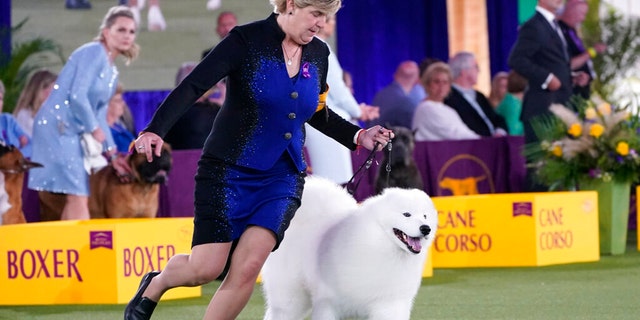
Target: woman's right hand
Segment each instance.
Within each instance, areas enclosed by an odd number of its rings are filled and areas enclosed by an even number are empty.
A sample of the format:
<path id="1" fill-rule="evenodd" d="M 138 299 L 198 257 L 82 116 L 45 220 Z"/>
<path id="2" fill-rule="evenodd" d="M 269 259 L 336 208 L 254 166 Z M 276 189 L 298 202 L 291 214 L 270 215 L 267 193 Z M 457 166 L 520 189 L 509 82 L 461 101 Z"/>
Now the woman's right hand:
<path id="1" fill-rule="evenodd" d="M 142 132 L 139 136 L 134 142 L 134 147 L 136 152 L 145 154 L 148 162 L 152 162 L 154 153 L 157 157 L 161 157 L 162 146 L 164 142 L 157 134 L 150 132 Z"/>

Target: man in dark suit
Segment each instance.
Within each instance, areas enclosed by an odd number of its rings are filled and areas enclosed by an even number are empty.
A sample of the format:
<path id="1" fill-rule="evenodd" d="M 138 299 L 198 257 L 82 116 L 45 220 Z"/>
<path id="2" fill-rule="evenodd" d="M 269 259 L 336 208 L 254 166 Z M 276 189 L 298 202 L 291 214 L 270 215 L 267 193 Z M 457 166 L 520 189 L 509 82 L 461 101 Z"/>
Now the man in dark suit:
<path id="1" fill-rule="evenodd" d="M 529 85 L 524 95 L 521 118 L 523 122 L 526 142 L 534 142 L 538 140 L 531 126 L 531 119 L 544 114 L 549 114 L 549 106 L 553 103 L 567 104 L 572 94 L 573 83 L 569 57 L 565 40 L 557 24 L 556 13 L 562 6 L 564 0 L 538 0 L 535 15 L 521 26 L 518 37 L 511 51 L 508 61 L 509 66 L 528 80 Z M 588 79 L 579 79 L 581 83 Z"/>
<path id="2" fill-rule="evenodd" d="M 557 23 L 556 14 L 563 4 L 564 0 L 538 0 L 535 15 L 521 26 L 518 37 L 511 51 L 508 61 L 509 66 L 528 80 L 528 87 L 524 95 L 521 117 L 524 128 L 525 143 L 531 143 L 539 140 L 532 127 L 531 120 L 542 115 L 550 115 L 549 106 L 553 103 L 567 104 L 572 94 L 573 86 L 573 81 L 566 41 Z M 546 191 L 547 188 L 534 182 L 532 170 L 528 170 L 525 189 L 531 191 Z M 576 78 L 577 82 L 584 83 L 588 80 L 587 74 L 581 73 L 583 76 Z"/>
<path id="3" fill-rule="evenodd" d="M 459 52 L 450 59 L 449 64 L 452 70 L 453 80 L 451 91 L 449 95 L 444 101 L 444 103 L 454 109 L 468 127 L 479 135 L 488 137 L 493 136 L 503 136 L 507 134 L 507 127 L 505 119 L 496 113 L 484 94 L 474 89 L 476 84 L 479 70 L 475 56 L 469 52 Z"/>

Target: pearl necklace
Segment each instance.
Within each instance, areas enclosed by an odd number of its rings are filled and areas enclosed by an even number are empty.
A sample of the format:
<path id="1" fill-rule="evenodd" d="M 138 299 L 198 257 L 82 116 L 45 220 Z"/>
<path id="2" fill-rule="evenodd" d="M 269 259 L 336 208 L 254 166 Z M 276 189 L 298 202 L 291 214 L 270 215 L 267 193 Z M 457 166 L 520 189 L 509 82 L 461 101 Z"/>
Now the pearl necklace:
<path id="1" fill-rule="evenodd" d="M 285 47 L 283 43 L 282 46 L 282 47 L 284 51 L 285 55 L 287 59 L 286 64 L 289 66 L 293 65 L 292 64 L 292 58 L 294 58 L 297 54 L 301 47 L 299 44 L 298 46 L 294 52 L 292 56 L 289 56 Z"/>

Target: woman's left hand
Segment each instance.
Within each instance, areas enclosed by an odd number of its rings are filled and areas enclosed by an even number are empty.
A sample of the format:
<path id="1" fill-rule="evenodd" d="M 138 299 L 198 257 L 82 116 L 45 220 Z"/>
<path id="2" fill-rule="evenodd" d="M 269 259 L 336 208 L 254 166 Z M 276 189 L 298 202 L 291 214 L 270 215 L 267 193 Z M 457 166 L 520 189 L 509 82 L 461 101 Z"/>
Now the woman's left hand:
<path id="1" fill-rule="evenodd" d="M 379 125 L 377 125 L 367 129 L 358 136 L 358 145 L 362 145 L 364 147 L 369 150 L 373 150 L 375 147 L 377 151 L 382 150 L 395 136 L 392 130 L 383 127 Z M 378 144 L 376 147 L 376 142 Z"/>
<path id="2" fill-rule="evenodd" d="M 162 146 L 164 142 L 158 135 L 152 132 L 142 132 L 139 136 L 135 141 L 134 146 L 136 152 L 145 154 L 148 162 L 152 162 L 154 153 L 157 157 L 161 157 Z"/>

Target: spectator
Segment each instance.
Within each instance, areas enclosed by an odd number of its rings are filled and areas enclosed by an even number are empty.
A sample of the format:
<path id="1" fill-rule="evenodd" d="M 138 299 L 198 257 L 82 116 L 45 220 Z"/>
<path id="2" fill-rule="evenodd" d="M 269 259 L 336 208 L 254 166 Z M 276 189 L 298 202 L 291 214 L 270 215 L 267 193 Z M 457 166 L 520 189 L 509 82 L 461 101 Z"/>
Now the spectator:
<path id="1" fill-rule="evenodd" d="M 0 140 L 7 144 L 19 148 L 24 157 L 31 157 L 31 146 L 29 137 L 20 127 L 13 116 L 12 114 L 2 112 L 4 101 L 5 87 L 2 81 L 0 79 Z"/>
<path id="2" fill-rule="evenodd" d="M 59 74 L 53 90 L 36 115 L 33 136 L 33 161 L 43 164 L 43 168 L 32 169 L 29 174 L 28 188 L 42 192 L 65 194 L 65 204 L 61 214 L 62 219 L 89 219 L 88 201 L 89 189 L 89 178 L 81 145 L 81 137 L 91 137 L 106 147 L 105 153 L 109 158 L 117 152 L 106 119 L 108 103 L 116 87 L 119 75 L 113 61 L 122 54 L 128 61 L 136 57 L 139 49 L 135 42 L 136 34 L 136 26 L 131 10 L 125 6 L 117 6 L 109 9 L 100 26 L 98 35 L 94 41 L 83 45 L 73 52 Z M 130 170 L 127 163 L 116 157 L 112 163 L 119 174 L 127 174 Z"/>
<path id="3" fill-rule="evenodd" d="M 123 153 L 128 153 L 130 145 L 135 139 L 135 137 L 133 133 L 127 129 L 122 120 L 122 118 L 128 108 L 128 106 L 123 98 L 123 94 L 124 90 L 122 85 L 118 83 L 116 90 L 109 102 L 106 118 L 118 152 Z"/>
<path id="4" fill-rule="evenodd" d="M 500 71 L 494 75 L 491 85 L 491 90 L 488 99 L 491 105 L 495 109 L 501 103 L 505 96 L 507 92 L 508 72 Z"/>
<path id="5" fill-rule="evenodd" d="M 195 149 L 202 149 L 208 136 L 210 133 L 217 114 L 221 107 L 226 95 L 226 89 L 224 79 L 217 84 L 196 101 L 192 107 L 188 109 L 172 127 L 166 135 L 164 141 L 170 144 L 174 150 Z M 178 71 L 176 78 L 176 86 L 192 71 L 196 64 L 193 62 L 183 64 Z M 218 94 L 211 94 L 214 90 Z"/>
<path id="6" fill-rule="evenodd" d="M 417 104 L 426 97 L 424 90 L 419 83 L 419 68 L 417 63 L 413 61 L 403 61 L 396 69 L 393 82 L 376 93 L 372 104 L 379 107 L 380 118 L 369 123 L 374 124 L 378 124 L 384 126 L 402 126 L 407 128 L 411 128 L 413 115 Z"/>
<path id="7" fill-rule="evenodd" d="M 343 80 L 345 84 L 349 90 L 352 95 L 354 94 L 353 81 L 352 75 L 349 71 L 343 70 Z"/>
<path id="8" fill-rule="evenodd" d="M 589 8 L 587 2 L 583 0 L 569 0 L 558 18 L 558 22 L 563 32 L 564 37 L 566 40 L 568 53 L 571 60 L 571 69 L 574 71 L 583 71 L 588 77 L 588 81 L 583 85 L 577 84 L 573 86 L 573 93 L 581 96 L 586 99 L 589 99 L 591 91 L 591 82 L 596 76 L 592 60 L 597 54 L 601 54 L 605 52 L 607 47 L 605 43 L 596 43 L 591 48 L 586 48 L 578 32 L 580 25 L 585 19 Z"/>
<path id="9" fill-rule="evenodd" d="M 353 175 L 351 156 L 351 151 L 336 141 L 326 136 L 309 125 L 305 125 L 306 131 L 305 146 L 307 150 L 313 174 L 326 178 L 338 184 L 346 184 Z M 329 56 L 329 65 L 327 77 L 327 83 L 330 89 L 327 99 L 327 105 L 337 114 L 347 120 L 354 122 L 358 120 L 366 121 L 372 120 L 370 115 L 376 113 L 378 108 L 364 104 L 358 104 L 343 79 L 344 74 L 336 55 L 328 45 L 330 51 Z M 336 20 L 334 16 L 327 17 L 327 22 L 316 37 L 326 42 L 334 33 Z"/>
<path id="10" fill-rule="evenodd" d="M 524 132 L 522 121 L 520 119 L 522 104 L 522 99 L 527 85 L 527 81 L 515 71 L 511 70 L 508 74 L 507 83 L 507 92 L 504 98 L 497 108 L 495 112 L 504 117 L 508 127 L 510 135 L 515 135 L 522 136 Z"/>
<path id="11" fill-rule="evenodd" d="M 57 75 L 47 70 L 39 70 L 32 75 L 27 82 L 20 95 L 13 113 L 16 120 L 25 133 L 30 137 L 32 136 L 33 130 L 34 117 L 39 110 L 43 102 L 47 99 L 50 94 L 57 76 Z"/>
<path id="12" fill-rule="evenodd" d="M 453 79 L 452 89 L 449 95 L 445 100 L 444 103 L 456 110 L 463 121 L 471 130 L 482 136 L 503 136 L 507 134 L 507 127 L 503 118 L 495 112 L 489 101 L 485 95 L 474 89 L 478 79 L 479 68 L 475 57 L 472 53 L 463 51 L 456 54 L 451 58 L 449 64 L 452 71 Z"/>
<path id="13" fill-rule="evenodd" d="M 221 40 L 222 39 L 227 36 L 228 33 L 238 24 L 238 20 L 236 16 L 233 12 L 227 11 L 223 11 L 218 15 L 216 27 L 216 32 Z M 213 47 L 207 49 L 202 52 L 202 60 L 210 52 Z"/>
<path id="14" fill-rule="evenodd" d="M 481 137 L 479 135 L 467 127 L 455 110 L 445 104 L 444 100 L 448 95 L 451 89 L 452 78 L 452 74 L 448 65 L 442 62 L 434 62 L 428 66 L 421 78 L 421 82 L 425 89 L 428 97 L 418 105 L 415 111 L 412 128 L 415 133 L 415 141 L 422 141 L 453 140 L 472 139 L 476 139 Z"/>
<path id="15" fill-rule="evenodd" d="M 160 6 L 159 0 L 149 0 L 149 3 L 147 17 L 147 30 L 152 31 L 164 31 L 166 28 L 166 22 L 162 13 Z M 137 26 L 140 26 L 140 10 L 144 8 L 146 0 L 129 0 L 128 4 L 134 16 L 135 21 Z"/>

